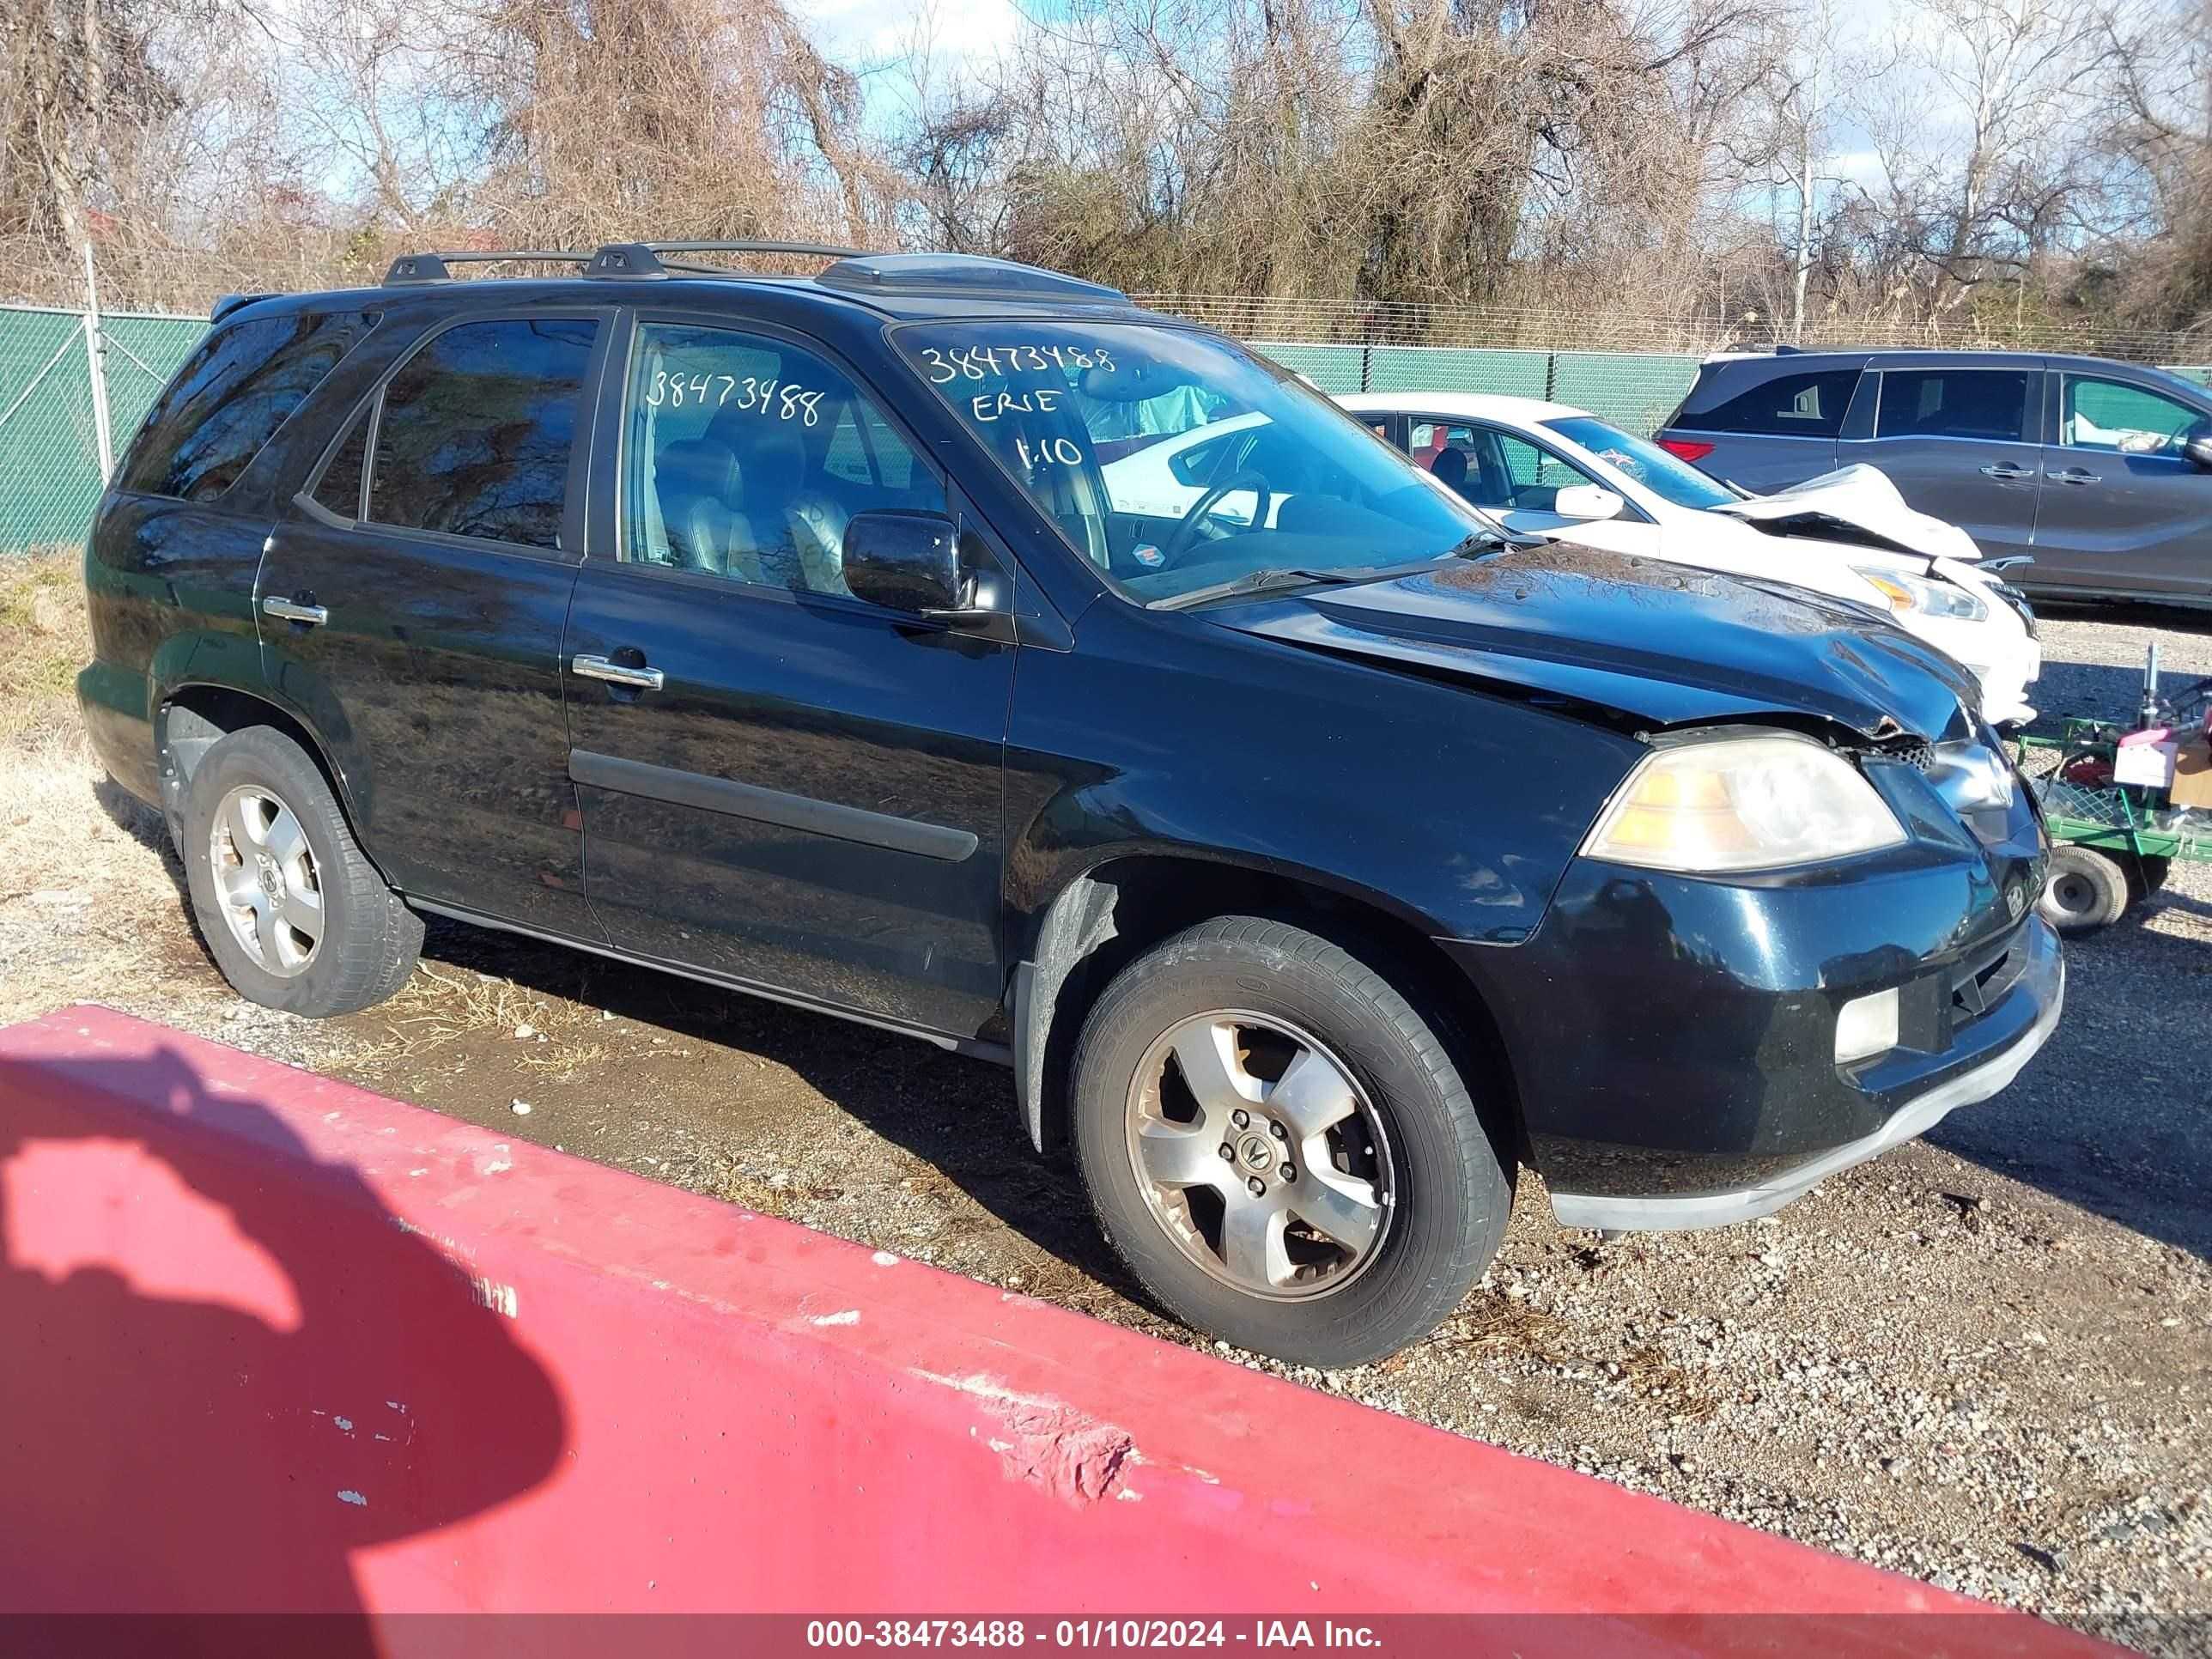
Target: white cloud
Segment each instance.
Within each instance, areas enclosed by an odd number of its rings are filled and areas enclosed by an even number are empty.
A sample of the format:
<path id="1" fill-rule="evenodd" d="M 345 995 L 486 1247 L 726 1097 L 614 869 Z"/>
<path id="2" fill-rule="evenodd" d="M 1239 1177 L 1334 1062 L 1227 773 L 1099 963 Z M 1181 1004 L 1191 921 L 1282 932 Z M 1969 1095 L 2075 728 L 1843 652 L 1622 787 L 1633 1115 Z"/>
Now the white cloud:
<path id="1" fill-rule="evenodd" d="M 1887 174 L 1881 153 L 1870 148 L 1840 151 L 1828 155 L 1823 166 L 1829 176 L 1866 186 L 1882 183 Z"/>
<path id="2" fill-rule="evenodd" d="M 788 0 L 793 13 L 805 22 L 816 42 L 839 61 L 861 67 L 879 66 L 903 59 L 919 48 L 927 52 L 936 71 L 949 76 L 997 55 L 1026 25 L 1013 0 Z"/>

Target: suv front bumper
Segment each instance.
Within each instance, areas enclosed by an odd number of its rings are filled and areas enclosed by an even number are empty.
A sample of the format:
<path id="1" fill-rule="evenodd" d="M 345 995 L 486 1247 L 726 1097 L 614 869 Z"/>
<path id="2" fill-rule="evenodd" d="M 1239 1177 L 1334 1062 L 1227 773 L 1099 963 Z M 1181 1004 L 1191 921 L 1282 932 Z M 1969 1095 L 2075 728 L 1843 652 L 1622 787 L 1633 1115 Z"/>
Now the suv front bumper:
<path id="1" fill-rule="evenodd" d="M 1755 1218 L 1780 1209 L 1828 1176 L 1924 1133 L 1954 1109 L 1986 1100 L 2008 1086 L 2047 1041 L 2059 1022 L 2063 1003 L 2064 963 L 2057 936 L 2039 917 L 2031 916 L 2025 928 L 2026 964 L 2003 999 L 1984 1016 L 2008 1030 L 2026 1024 L 1968 1066 L 1916 1094 L 1907 1091 L 1879 1128 L 1747 1185 L 1702 1194 L 1647 1196 L 1587 1194 L 1556 1190 L 1551 1194 L 1554 1214 L 1564 1226 L 1618 1231 L 1683 1231 L 1719 1226 Z"/>
<path id="2" fill-rule="evenodd" d="M 1542 1175 L 1563 1224 L 1610 1230 L 1673 1230 L 1725 1224 L 1778 1209 L 1829 1175 L 1923 1132 L 1949 1112 L 2002 1091 L 2049 1037 L 2063 1004 L 2063 966 L 2057 937 L 2033 911 L 2045 877 L 2045 845 L 2030 796 L 2020 790 L 1986 842 L 1948 811 L 1918 768 L 1888 763 L 1869 769 L 1916 833 L 1906 845 L 1832 866 L 1718 880 L 1579 860 L 1571 865 L 1534 937 L 1508 950 L 1442 939 L 1492 1014 L 1519 1103 L 1525 1160 Z M 1894 1044 L 1866 1059 L 1838 1060 L 1838 1021 L 1849 1004 L 1893 993 Z"/>

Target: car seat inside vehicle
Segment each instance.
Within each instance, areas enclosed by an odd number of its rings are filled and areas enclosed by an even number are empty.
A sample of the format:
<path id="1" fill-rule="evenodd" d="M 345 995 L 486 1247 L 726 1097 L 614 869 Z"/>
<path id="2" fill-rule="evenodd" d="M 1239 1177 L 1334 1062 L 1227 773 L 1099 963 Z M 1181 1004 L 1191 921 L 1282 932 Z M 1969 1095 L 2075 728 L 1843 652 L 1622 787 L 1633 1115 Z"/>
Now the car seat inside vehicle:
<path id="1" fill-rule="evenodd" d="M 802 592 L 847 593 L 842 570 L 844 531 L 850 515 L 831 495 L 810 484 L 811 465 L 800 435 L 787 427 L 732 406 L 720 410 L 708 428 L 708 441 L 727 448 L 732 454 L 744 492 L 736 503 L 757 538 L 756 573 L 750 579 Z"/>
<path id="2" fill-rule="evenodd" d="M 741 465 L 728 446 L 707 438 L 673 441 L 664 447 L 656 460 L 655 480 L 671 562 L 681 568 L 757 581 L 763 580 L 757 549 L 751 525 L 736 506 L 744 497 Z"/>

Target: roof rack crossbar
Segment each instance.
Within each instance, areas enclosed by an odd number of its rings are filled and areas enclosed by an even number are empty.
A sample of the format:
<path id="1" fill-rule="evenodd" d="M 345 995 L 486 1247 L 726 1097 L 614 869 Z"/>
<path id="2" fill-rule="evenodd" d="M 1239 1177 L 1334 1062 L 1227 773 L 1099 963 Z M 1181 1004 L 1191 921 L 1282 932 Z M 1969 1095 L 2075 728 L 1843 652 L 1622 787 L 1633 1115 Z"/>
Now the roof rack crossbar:
<path id="1" fill-rule="evenodd" d="M 402 256 L 395 259 L 384 278 L 384 286 L 415 285 L 453 280 L 450 265 L 464 263 L 544 262 L 586 265 L 594 256 L 579 252 L 537 250 L 501 250 L 498 251 L 436 251 Z"/>

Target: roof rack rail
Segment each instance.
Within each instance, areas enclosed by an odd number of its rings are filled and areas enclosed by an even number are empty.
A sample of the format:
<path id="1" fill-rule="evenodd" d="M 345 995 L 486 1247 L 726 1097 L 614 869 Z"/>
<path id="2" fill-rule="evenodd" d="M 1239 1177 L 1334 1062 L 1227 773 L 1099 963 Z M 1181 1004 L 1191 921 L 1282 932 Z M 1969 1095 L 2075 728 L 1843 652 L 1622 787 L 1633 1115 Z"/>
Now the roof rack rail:
<path id="1" fill-rule="evenodd" d="M 503 250 L 500 251 L 442 251 L 403 255 L 394 260 L 383 280 L 384 286 L 417 285 L 454 280 L 449 266 L 462 263 L 500 263 L 515 261 L 562 263 L 585 266 L 594 256 L 577 252 L 532 250 Z"/>
<path id="2" fill-rule="evenodd" d="M 1021 297 L 1084 302 L 1127 304 L 1124 291 L 1047 269 L 987 256 L 921 252 L 848 256 L 824 271 L 819 280 L 826 285 L 864 291 L 941 293 Z"/>
<path id="3" fill-rule="evenodd" d="M 838 259 L 860 257 L 860 251 L 840 246 L 796 241 L 742 240 L 612 243 L 601 247 L 585 265 L 587 276 L 639 279 L 661 278 L 672 274 L 725 274 L 723 268 L 664 258 L 663 255 L 714 252 L 780 255 Z"/>

